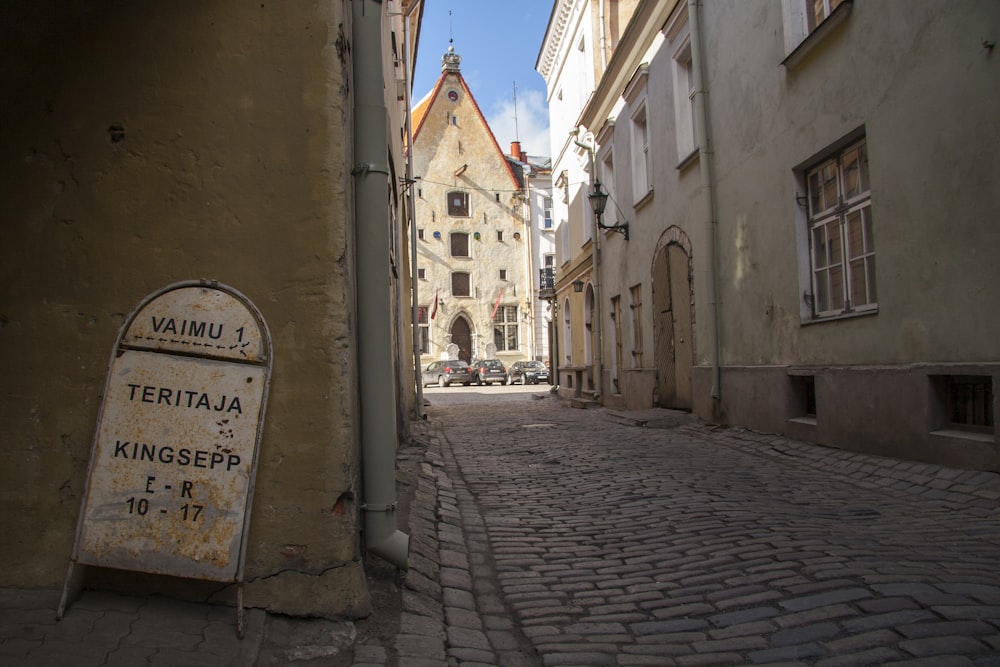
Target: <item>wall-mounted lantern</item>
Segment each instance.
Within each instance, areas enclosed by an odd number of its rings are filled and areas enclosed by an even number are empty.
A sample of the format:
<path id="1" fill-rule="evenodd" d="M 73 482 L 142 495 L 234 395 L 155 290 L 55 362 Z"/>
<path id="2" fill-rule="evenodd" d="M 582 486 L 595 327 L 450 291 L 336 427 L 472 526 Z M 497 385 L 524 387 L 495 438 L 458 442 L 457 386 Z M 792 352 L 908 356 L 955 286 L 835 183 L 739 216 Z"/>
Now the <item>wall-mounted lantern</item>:
<path id="1" fill-rule="evenodd" d="M 627 221 L 621 224 L 617 224 L 608 226 L 602 223 L 602 219 L 603 215 L 609 195 L 603 191 L 600 181 L 595 180 L 593 192 L 587 196 L 596 216 L 598 228 L 603 230 L 616 232 L 622 234 L 625 240 L 629 241 L 629 224 Z"/>
<path id="2" fill-rule="evenodd" d="M 583 290 L 584 286 L 584 282 L 578 279 L 578 280 L 572 282 L 573 291 L 580 294 Z"/>

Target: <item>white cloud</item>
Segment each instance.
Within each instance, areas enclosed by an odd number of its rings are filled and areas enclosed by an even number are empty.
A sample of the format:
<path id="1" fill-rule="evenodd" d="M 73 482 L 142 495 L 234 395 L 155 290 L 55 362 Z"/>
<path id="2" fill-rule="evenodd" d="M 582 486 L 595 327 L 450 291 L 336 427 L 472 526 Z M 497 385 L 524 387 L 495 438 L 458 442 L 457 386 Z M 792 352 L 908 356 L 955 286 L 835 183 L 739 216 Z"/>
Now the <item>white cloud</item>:
<path id="1" fill-rule="evenodd" d="M 539 90 L 518 91 L 515 126 L 515 109 L 513 99 L 495 101 L 488 110 L 483 110 L 489 125 L 494 134 L 501 149 L 505 154 L 509 152 L 512 141 L 519 140 L 523 151 L 532 156 L 543 156 L 550 157 L 549 116 L 544 94 Z"/>

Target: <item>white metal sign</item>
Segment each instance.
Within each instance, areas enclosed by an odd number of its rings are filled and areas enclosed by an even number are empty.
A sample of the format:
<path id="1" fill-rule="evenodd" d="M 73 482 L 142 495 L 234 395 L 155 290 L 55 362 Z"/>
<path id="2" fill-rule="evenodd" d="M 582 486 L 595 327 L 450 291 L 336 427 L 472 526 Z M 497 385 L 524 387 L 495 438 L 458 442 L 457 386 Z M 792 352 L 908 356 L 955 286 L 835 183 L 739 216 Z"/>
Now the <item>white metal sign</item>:
<path id="1" fill-rule="evenodd" d="M 267 396 L 271 358 L 270 336 L 262 317 L 248 300 L 231 288 L 203 281 L 180 283 L 148 296 L 122 327 L 111 361 L 96 432 L 71 566 L 75 563 L 205 580 L 241 583 L 258 449 Z"/>

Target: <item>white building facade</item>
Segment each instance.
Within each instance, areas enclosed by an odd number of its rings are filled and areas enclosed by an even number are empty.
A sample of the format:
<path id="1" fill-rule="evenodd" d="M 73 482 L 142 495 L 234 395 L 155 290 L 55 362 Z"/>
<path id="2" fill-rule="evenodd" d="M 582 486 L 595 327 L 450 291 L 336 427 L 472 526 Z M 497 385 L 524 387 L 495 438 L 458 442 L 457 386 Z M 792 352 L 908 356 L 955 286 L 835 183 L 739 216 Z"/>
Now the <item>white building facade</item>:
<path id="1" fill-rule="evenodd" d="M 503 155 L 460 71 L 460 57 L 450 48 L 443 58 L 442 74 L 432 91 L 414 107 L 413 171 L 416 178 L 417 276 L 418 307 L 417 324 L 421 368 L 434 360 L 498 358 L 506 364 L 532 356 L 535 338 L 531 323 L 530 237 L 525 222 L 525 190 L 519 162 Z"/>
<path id="2" fill-rule="evenodd" d="M 552 133 L 558 217 L 568 229 L 557 236 L 561 274 L 556 288 L 566 313 L 560 332 L 568 343 L 561 380 L 563 394 L 576 396 L 590 388 L 599 402 L 633 408 L 660 406 L 693 411 L 704 419 L 867 452 L 987 470 L 1000 470 L 994 415 L 1000 367 L 997 314 L 982 305 L 997 301 L 997 235 L 1000 109 L 994 34 L 1000 22 L 1000 5 L 987 0 L 952 3 L 918 0 L 906 4 L 792 0 L 769 2 L 640 1 L 577 116 L 556 102 L 580 99 L 572 85 L 586 82 L 598 60 L 586 58 L 603 3 L 557 1 L 538 63 L 552 96 Z M 601 224 L 628 225 L 628 235 L 598 228 L 586 200 L 590 173 L 609 197 Z M 594 163 L 588 175 L 586 153 L 593 136 Z"/>

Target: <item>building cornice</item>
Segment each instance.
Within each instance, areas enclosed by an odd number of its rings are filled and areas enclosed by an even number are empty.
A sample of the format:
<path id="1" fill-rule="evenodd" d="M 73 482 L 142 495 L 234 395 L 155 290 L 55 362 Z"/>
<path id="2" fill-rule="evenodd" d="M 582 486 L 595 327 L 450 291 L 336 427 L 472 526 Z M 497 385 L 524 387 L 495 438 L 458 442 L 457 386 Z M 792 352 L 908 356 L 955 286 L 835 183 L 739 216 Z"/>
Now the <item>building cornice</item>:
<path id="1" fill-rule="evenodd" d="M 642 0 L 625 30 L 594 93 L 581 113 L 579 122 L 586 127 L 599 129 L 611 114 L 616 103 L 645 60 L 648 49 L 658 40 L 665 39 L 661 32 L 680 0 Z"/>
<path id="2" fill-rule="evenodd" d="M 536 63 L 535 68 L 547 81 L 550 75 L 566 31 L 573 5 L 576 0 L 557 0 L 553 7 L 548 26 Z"/>

